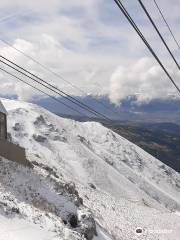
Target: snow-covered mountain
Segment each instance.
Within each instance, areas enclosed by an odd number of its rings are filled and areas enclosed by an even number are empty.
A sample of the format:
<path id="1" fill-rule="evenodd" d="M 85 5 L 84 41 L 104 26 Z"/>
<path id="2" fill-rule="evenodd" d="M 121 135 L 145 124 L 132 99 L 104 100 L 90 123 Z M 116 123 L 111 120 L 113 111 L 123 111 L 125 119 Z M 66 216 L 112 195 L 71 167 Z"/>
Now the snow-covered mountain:
<path id="1" fill-rule="evenodd" d="M 134 239 L 172 239 L 178 239 L 180 232 L 180 175 L 135 145 L 98 123 L 91 122 L 81 123 L 71 120 L 61 118 L 36 105 L 10 100 L 2 100 L 8 112 L 8 131 L 13 142 L 25 147 L 28 160 L 32 162 L 34 168 L 30 169 L 19 166 L 15 163 L 4 159 L 0 160 L 1 196 L 0 202 L 2 219 L 0 222 L 10 221 L 14 224 L 13 218 L 17 222 L 23 221 L 22 225 L 26 229 L 32 229 L 32 235 L 38 231 L 40 237 L 37 239 L 111 239 L 125 240 Z M 138 227 L 140 233 L 135 233 Z"/>

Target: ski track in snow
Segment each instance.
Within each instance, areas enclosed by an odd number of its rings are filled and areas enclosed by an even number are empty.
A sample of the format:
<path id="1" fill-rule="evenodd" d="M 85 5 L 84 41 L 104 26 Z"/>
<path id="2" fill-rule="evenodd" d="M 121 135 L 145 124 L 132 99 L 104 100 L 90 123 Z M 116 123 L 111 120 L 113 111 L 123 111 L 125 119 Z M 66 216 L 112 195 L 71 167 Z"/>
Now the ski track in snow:
<path id="1" fill-rule="evenodd" d="M 92 212 L 97 222 L 97 232 L 99 234 L 92 239 L 96 240 L 130 239 L 167 240 L 177 240 L 180 233 L 180 175 L 176 172 L 135 145 L 98 123 L 91 122 L 81 123 L 71 120 L 61 118 L 35 105 L 18 101 L 8 100 L 3 100 L 3 103 L 8 111 L 8 131 L 11 135 L 12 141 L 26 148 L 27 157 L 30 161 L 35 162 L 40 165 L 36 168 L 37 174 L 43 174 L 40 164 L 46 165 L 53 169 L 64 183 L 69 182 L 75 183 L 77 189 L 84 202 L 83 210 L 76 208 L 71 199 L 64 212 L 66 216 L 69 208 L 71 212 L 75 211 L 82 212 L 89 208 Z M 67 231 L 68 234 L 62 233 L 62 239 L 82 239 L 78 233 L 75 233 L 61 223 L 61 232 Z M 46 221 L 50 221 L 53 227 L 46 229 L 46 224 L 40 223 L 41 227 L 50 234 L 56 229 L 52 222 L 59 220 L 46 217 Z M 57 205 L 58 201 L 44 189 L 41 195 L 45 196 L 51 202 Z M 61 206 L 56 207 L 63 209 L 68 197 L 66 196 Z M 136 234 L 136 228 L 142 228 L 142 234 Z M 27 222 L 33 223 L 26 211 Z M 34 184 L 31 178 L 30 181 L 32 185 Z M 6 189 L 1 189 L 2 194 Z M 47 240 L 42 237 L 37 239 Z M 40 220 L 44 221 L 45 216 Z M 40 230 L 38 234 L 43 234 Z"/>

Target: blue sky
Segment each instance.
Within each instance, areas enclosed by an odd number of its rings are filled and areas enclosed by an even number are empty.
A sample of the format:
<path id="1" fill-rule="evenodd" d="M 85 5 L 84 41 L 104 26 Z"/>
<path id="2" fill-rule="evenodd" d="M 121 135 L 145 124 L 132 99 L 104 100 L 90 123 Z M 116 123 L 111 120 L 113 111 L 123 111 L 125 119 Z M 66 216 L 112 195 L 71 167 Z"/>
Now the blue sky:
<path id="1" fill-rule="evenodd" d="M 122 99 L 130 95 L 137 94 L 139 101 L 148 101 L 155 98 L 168 98 L 176 93 L 166 77 L 139 38 L 116 6 L 113 0 L 88 0 L 84 1 L 80 0 L 53 0 L 49 1 L 39 0 L 26 1 L 20 0 L 1 0 L 0 9 L 1 38 L 8 41 L 17 48 L 23 51 L 49 67 L 82 89 L 87 94 L 108 95 L 112 102 L 117 103 Z M 163 61 L 180 86 L 179 73 L 149 22 L 136 0 L 131 1 L 125 0 L 123 2 L 134 19 Z M 48 80 L 52 81 L 62 89 L 74 95 L 80 95 L 82 94 L 59 79 L 54 77 L 31 61 L 4 44 L 0 42 L 0 50 L 2 54 Z M 179 24 L 180 20 L 179 14 L 180 4 L 178 0 L 157 0 L 174 32 L 176 38 L 180 40 Z M 6 94 L 10 92 L 18 95 L 20 99 L 28 99 L 37 93 L 3 74 L 0 74 L 1 91 Z M 159 27 L 172 50 L 178 60 L 180 51 L 174 43 L 155 6 L 153 0 L 143 0 L 144 3 Z"/>

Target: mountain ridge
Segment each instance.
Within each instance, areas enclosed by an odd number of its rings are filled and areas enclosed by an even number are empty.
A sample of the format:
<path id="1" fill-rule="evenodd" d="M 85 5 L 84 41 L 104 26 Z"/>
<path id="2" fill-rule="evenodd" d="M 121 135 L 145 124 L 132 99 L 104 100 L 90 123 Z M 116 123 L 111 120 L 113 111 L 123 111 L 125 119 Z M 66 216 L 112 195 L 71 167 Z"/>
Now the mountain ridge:
<path id="1" fill-rule="evenodd" d="M 81 123 L 73 120 L 60 118 L 44 109 L 32 104 L 9 100 L 3 100 L 3 103 L 8 111 L 8 130 L 11 135 L 12 141 L 26 148 L 27 158 L 33 163 L 37 165 L 40 171 L 44 171 L 42 166 L 45 165 L 53 169 L 55 176 L 61 176 L 63 181 L 73 182 L 76 186 L 79 196 L 83 199 L 83 203 L 90 209 L 98 225 L 99 236 L 103 236 L 103 228 L 107 233 L 103 239 L 108 239 L 108 235 L 112 239 L 132 239 L 136 237 L 136 228 L 140 226 L 143 230 L 143 234 L 139 236 L 141 240 L 146 236 L 150 239 L 177 239 L 179 232 L 178 228 L 179 220 L 179 216 L 175 213 L 180 211 L 179 195 L 180 183 L 180 178 L 179 174 L 124 138 L 104 127 L 99 123 L 91 122 Z M 155 234 L 150 230 L 155 229 L 169 229 L 173 231 L 167 235 L 159 235 Z M 98 235 L 93 237 L 98 240 Z"/>

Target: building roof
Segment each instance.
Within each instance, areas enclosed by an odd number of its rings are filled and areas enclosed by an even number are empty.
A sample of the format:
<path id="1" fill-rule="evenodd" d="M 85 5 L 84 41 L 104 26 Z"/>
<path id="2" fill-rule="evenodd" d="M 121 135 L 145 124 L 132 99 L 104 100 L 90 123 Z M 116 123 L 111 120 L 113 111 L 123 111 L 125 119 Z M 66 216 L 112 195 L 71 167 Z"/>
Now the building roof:
<path id="1" fill-rule="evenodd" d="M 7 116 L 7 112 L 0 99 L 0 112 L 6 114 Z"/>

